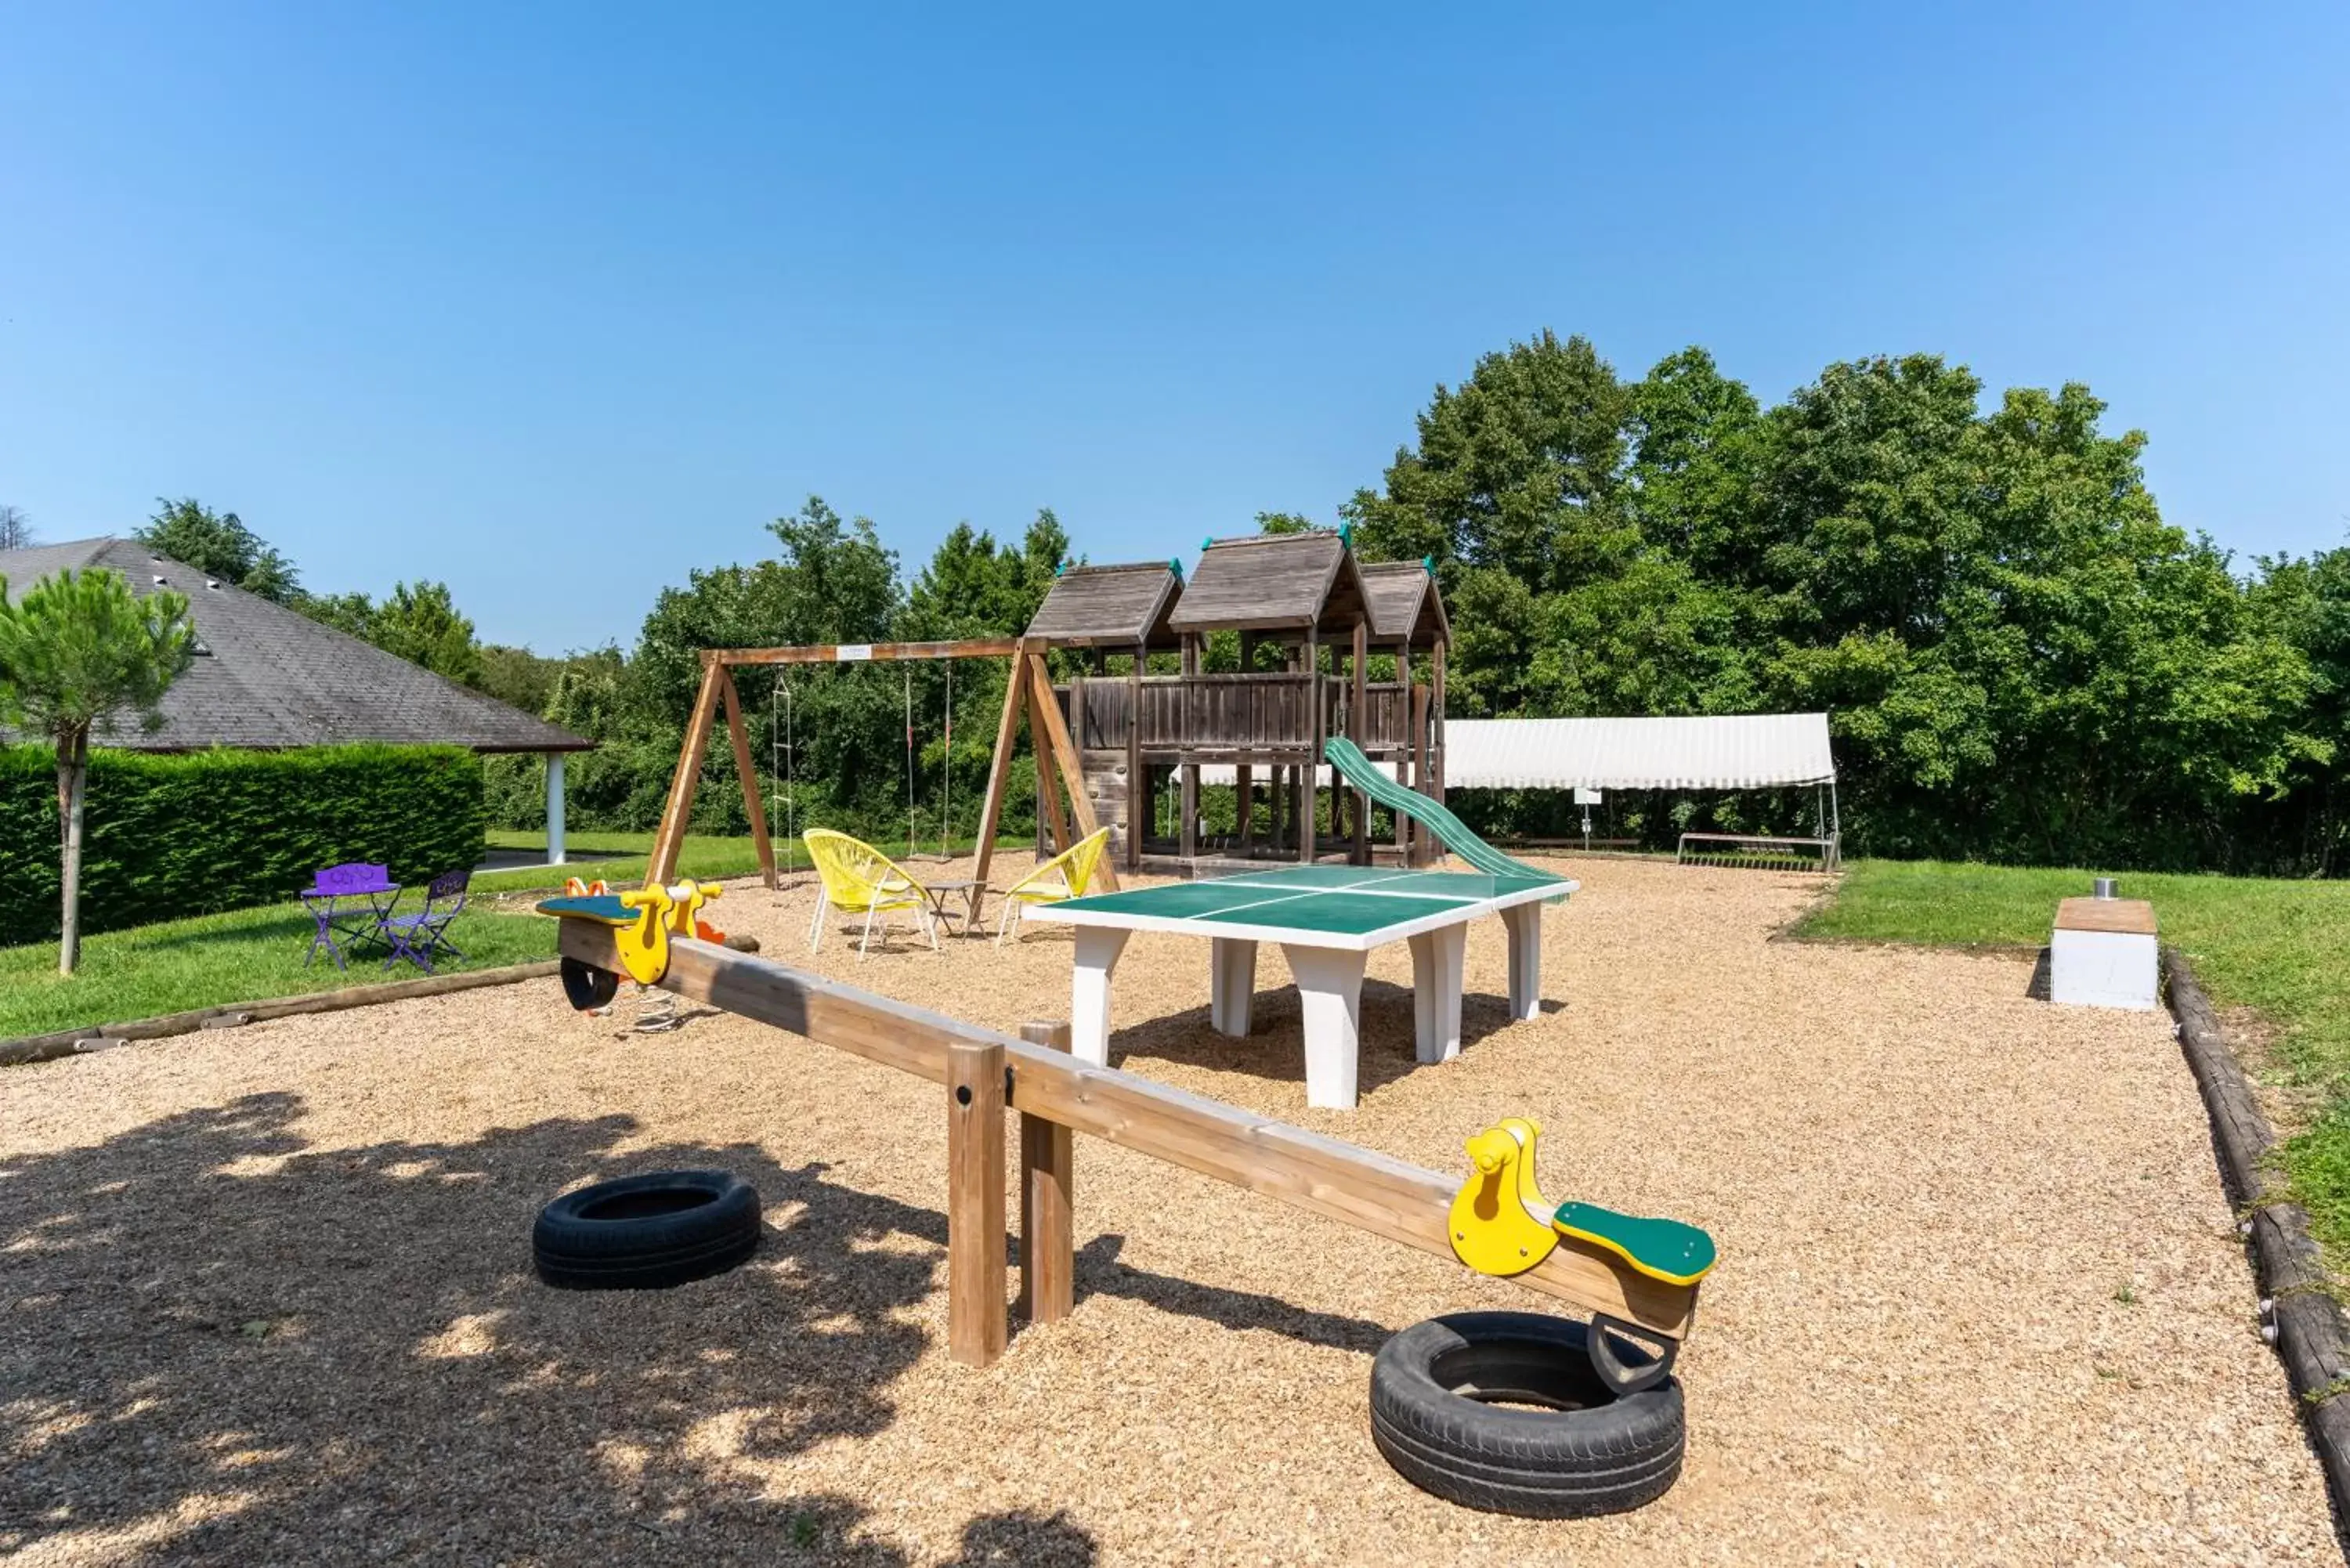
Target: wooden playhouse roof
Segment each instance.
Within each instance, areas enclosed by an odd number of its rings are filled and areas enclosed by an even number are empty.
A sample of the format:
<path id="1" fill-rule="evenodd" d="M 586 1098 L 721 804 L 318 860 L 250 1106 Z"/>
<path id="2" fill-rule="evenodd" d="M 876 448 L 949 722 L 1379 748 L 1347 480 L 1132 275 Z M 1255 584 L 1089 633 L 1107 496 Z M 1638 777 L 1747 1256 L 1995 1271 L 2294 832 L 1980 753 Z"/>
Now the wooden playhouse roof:
<path id="1" fill-rule="evenodd" d="M 1420 647 L 1449 640 L 1449 623 L 1434 577 L 1421 563 L 1385 562 L 1358 565 L 1369 602 L 1372 637 L 1382 641 L 1409 641 Z"/>
<path id="2" fill-rule="evenodd" d="M 1140 642 L 1155 648 L 1175 647 L 1179 639 L 1170 627 L 1170 616 L 1184 592 L 1174 563 L 1159 562 L 1069 567 L 1057 577 L 1027 628 L 1026 635 L 1060 646 L 1132 648 Z"/>
<path id="3" fill-rule="evenodd" d="M 1228 629 L 1260 630 L 1315 628 L 1329 634 L 1349 633 L 1357 618 L 1368 612 L 1364 583 L 1347 542 L 1336 530 L 1210 540 L 1170 621 L 1178 634 Z"/>

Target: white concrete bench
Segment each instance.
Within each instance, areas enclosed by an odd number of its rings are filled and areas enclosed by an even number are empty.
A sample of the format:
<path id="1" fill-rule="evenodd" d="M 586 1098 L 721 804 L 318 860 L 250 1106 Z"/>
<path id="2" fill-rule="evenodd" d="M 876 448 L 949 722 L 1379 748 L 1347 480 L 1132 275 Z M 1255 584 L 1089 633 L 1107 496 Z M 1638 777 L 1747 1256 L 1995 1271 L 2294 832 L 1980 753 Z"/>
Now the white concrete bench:
<path id="1" fill-rule="evenodd" d="M 2051 941 L 2050 996 L 2055 1003 L 2147 1010 L 2158 1007 L 2157 923 L 2152 905 L 2146 900 L 2074 898 L 2060 901 Z"/>

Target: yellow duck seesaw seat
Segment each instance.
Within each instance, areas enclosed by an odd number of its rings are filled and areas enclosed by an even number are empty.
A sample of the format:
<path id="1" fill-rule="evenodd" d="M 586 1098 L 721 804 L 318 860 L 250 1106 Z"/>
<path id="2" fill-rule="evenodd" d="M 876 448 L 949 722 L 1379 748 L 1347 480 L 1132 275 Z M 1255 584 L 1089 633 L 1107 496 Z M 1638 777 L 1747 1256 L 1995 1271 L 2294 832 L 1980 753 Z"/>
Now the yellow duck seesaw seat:
<path id="1" fill-rule="evenodd" d="M 1537 1266 L 1565 1236 L 1608 1251 L 1639 1273 L 1676 1285 L 1694 1285 L 1716 1262 L 1716 1245 L 1704 1231 L 1677 1220 L 1627 1215 L 1592 1204 L 1570 1201 L 1552 1206 L 1538 1189 L 1534 1167 L 1539 1127 L 1529 1118 L 1512 1117 L 1466 1140 L 1473 1171 L 1453 1201 L 1449 1216 L 1453 1251 L 1463 1263 L 1480 1272 L 1504 1278 Z"/>
<path id="2" fill-rule="evenodd" d="M 588 887 L 573 877 L 567 895 L 540 901 L 536 907 L 541 913 L 607 925 L 615 929 L 615 946 L 629 978 L 644 985 L 657 984 L 668 971 L 671 937 L 693 937 L 722 943 L 723 935 L 696 918 L 703 904 L 723 895 L 720 884 L 688 879 L 671 886 L 655 885 L 615 894 L 605 890 L 601 881 Z M 567 997 L 580 1012 L 607 1004 L 617 992 L 618 979 L 612 972 L 567 960 L 561 969 Z"/>
<path id="3" fill-rule="evenodd" d="M 1448 1229 L 1458 1260 L 1478 1272 L 1503 1278 L 1540 1265 L 1565 1239 L 1607 1252 L 1640 1274 L 1677 1286 L 1694 1286 L 1716 1263 L 1716 1244 L 1704 1230 L 1673 1220 L 1628 1215 L 1583 1202 L 1548 1203 L 1535 1183 L 1535 1151 L 1540 1127 L 1529 1118 L 1513 1116 L 1466 1141 L 1472 1169 L 1449 1210 Z M 1672 1369 L 1680 1341 L 1654 1345 L 1647 1363 L 1627 1365 L 1615 1351 L 1610 1334 L 1640 1339 L 1634 1326 L 1596 1313 L 1586 1347 L 1595 1371 L 1617 1395 L 1627 1396 L 1660 1384 Z"/>

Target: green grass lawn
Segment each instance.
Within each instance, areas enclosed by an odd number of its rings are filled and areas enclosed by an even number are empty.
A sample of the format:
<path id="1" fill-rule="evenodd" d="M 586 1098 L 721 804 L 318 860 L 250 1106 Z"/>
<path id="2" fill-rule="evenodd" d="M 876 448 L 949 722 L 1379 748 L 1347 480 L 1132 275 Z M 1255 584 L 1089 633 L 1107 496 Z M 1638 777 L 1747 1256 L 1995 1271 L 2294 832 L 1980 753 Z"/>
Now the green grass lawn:
<path id="1" fill-rule="evenodd" d="M 80 968 L 70 980 L 57 976 L 55 943 L 0 949 L 0 1039 L 139 1019 L 178 1012 L 417 977 L 422 972 L 407 961 L 387 972 L 379 956 L 353 958 L 346 973 L 323 953 L 306 968 L 303 961 L 315 924 L 298 906 L 286 905 L 189 919 L 94 936 L 84 940 Z M 467 910 L 451 926 L 450 936 L 466 960 L 436 963 L 441 973 L 499 967 L 555 956 L 556 922 L 541 916 Z"/>
<path id="2" fill-rule="evenodd" d="M 2276 1051 L 2293 1082 L 2317 1092 L 2323 1109 L 2282 1147 L 2282 1166 L 2293 1196 L 2305 1206 L 2338 1269 L 2350 1264 L 2350 883 L 1996 867 L 1957 863 L 1851 861 L 1838 894 L 1797 928 L 1798 937 L 1964 945 L 2044 945 L 2058 898 L 2088 892 L 2093 874 L 2117 875 L 2125 896 L 2152 899 L 2164 940 L 2185 953 L 2215 1002 L 2255 1009 L 2273 1030 Z"/>
<path id="3" fill-rule="evenodd" d="M 411 964 L 386 972 L 380 958 L 354 960 L 346 973 L 324 958 L 303 964 L 314 924 L 298 904 L 203 916 L 86 939 L 80 970 L 70 981 L 57 976 L 54 942 L 0 950 L 0 1039 L 133 1021 L 171 1012 L 328 991 L 419 975 Z M 559 888 L 567 876 L 641 884 L 652 842 L 651 834 L 581 833 L 567 836 L 573 850 L 615 852 L 619 857 L 549 869 L 523 869 L 475 875 L 469 888 L 475 899 Z M 450 934 L 467 960 L 437 965 L 440 973 L 495 967 L 554 956 L 555 923 L 536 914 L 476 908 L 461 916 Z M 680 875 L 714 879 L 754 875 L 759 868 L 752 840 L 745 837 L 689 836 L 681 856 Z M 493 831 L 487 837 L 493 847 L 544 848 L 543 833 Z M 805 849 L 777 843 L 779 870 L 806 870 Z"/>

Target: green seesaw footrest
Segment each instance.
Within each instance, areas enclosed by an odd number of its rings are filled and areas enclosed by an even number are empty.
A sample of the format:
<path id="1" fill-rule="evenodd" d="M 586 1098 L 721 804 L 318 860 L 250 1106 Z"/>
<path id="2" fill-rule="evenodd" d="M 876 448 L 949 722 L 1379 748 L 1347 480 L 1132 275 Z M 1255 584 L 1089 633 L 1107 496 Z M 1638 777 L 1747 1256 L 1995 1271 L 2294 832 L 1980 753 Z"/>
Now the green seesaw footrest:
<path id="1" fill-rule="evenodd" d="M 639 917 L 639 912 L 624 905 L 618 895 L 602 895 L 555 897 L 540 901 L 536 907 L 538 912 L 559 917 L 588 919 L 615 926 L 633 924 Z"/>
<path id="2" fill-rule="evenodd" d="M 1693 1284 L 1715 1265 L 1716 1251 L 1712 1239 L 1704 1231 L 1678 1220 L 1627 1215 L 1592 1204 L 1570 1201 L 1559 1205 L 1553 1218 L 1554 1227 L 1565 1236 L 1594 1244 L 1617 1255 L 1638 1272 L 1676 1285 Z"/>

